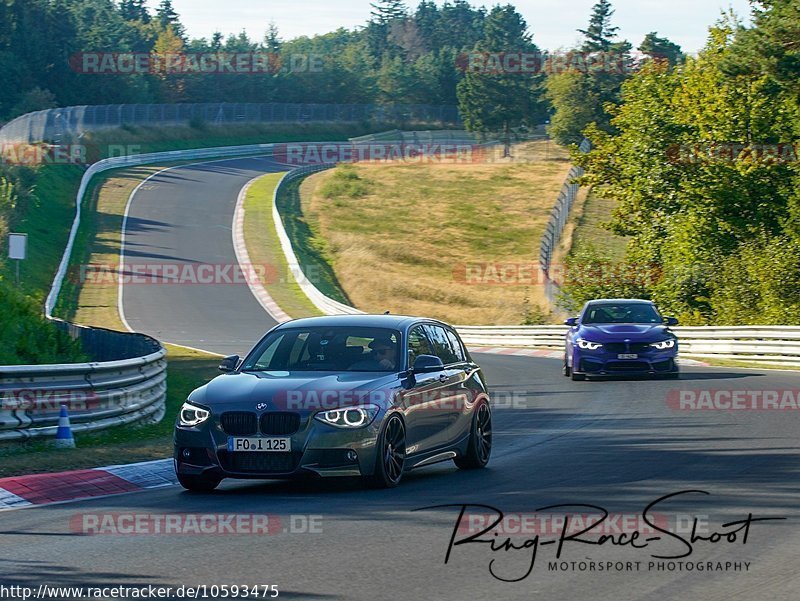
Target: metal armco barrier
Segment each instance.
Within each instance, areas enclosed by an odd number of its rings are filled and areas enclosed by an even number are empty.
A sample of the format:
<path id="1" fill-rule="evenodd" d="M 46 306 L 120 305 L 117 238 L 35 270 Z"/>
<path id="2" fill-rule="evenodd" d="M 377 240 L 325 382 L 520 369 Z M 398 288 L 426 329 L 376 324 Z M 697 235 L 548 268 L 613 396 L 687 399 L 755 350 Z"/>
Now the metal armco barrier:
<path id="1" fill-rule="evenodd" d="M 779 365 L 790 367 L 800 366 L 800 326 L 687 326 L 670 328 L 679 338 L 680 356 L 737 360 Z M 540 326 L 458 326 L 457 330 L 466 344 L 476 346 L 522 347 L 538 347 L 560 349 L 564 348 L 564 337 L 569 327 L 559 325 L 544 325 Z"/>
<path id="2" fill-rule="evenodd" d="M 148 336 L 74 325 L 54 319 L 57 326 L 75 338 L 80 338 L 86 350 L 100 361 L 80 364 L 24 366 L 0 366 L 0 441 L 15 441 L 55 436 L 61 404 L 68 407 L 73 430 L 77 432 L 94 431 L 112 426 L 144 422 L 158 422 L 164 417 L 166 393 L 166 351 L 159 342 Z"/>

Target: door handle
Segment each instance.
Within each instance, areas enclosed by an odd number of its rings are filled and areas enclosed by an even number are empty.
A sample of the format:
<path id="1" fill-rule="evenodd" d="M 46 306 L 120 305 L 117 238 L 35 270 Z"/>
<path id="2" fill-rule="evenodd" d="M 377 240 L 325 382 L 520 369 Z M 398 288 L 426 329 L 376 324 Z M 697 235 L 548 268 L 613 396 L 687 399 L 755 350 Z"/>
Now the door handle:
<path id="1" fill-rule="evenodd" d="M 438 376 L 438 380 L 441 382 L 444 382 L 448 380 L 449 378 L 450 377 L 446 374 L 442 374 Z"/>

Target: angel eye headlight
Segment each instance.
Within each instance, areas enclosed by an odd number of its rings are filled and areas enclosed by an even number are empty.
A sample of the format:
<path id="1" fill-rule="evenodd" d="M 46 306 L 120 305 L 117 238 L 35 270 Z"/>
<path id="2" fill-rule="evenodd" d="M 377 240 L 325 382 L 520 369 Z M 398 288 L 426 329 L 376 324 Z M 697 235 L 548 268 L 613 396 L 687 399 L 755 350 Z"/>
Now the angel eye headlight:
<path id="1" fill-rule="evenodd" d="M 321 422 L 330 425 L 343 428 L 360 428 L 368 425 L 373 421 L 379 410 L 378 406 L 369 404 L 355 407 L 346 407 L 338 409 L 320 412 L 313 417 Z"/>
<path id="2" fill-rule="evenodd" d="M 576 341 L 579 348 L 589 350 L 596 350 L 602 347 L 602 343 L 593 342 L 580 338 Z"/>
<path id="3" fill-rule="evenodd" d="M 194 405 L 187 401 L 182 406 L 179 413 L 179 419 L 180 425 L 189 427 L 196 426 L 207 420 L 210 416 L 210 411 Z"/>
<path id="4" fill-rule="evenodd" d="M 661 341 L 655 343 L 651 343 L 650 346 L 658 350 L 664 350 L 669 349 L 674 347 L 676 342 L 675 339 L 669 339 Z"/>

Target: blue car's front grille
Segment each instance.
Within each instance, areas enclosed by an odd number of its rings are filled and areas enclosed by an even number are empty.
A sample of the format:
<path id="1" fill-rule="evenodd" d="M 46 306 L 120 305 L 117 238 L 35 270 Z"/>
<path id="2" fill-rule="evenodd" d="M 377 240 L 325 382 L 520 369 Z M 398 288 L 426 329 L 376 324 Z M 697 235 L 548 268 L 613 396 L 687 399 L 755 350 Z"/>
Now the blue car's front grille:
<path id="1" fill-rule="evenodd" d="M 605 369 L 611 371 L 648 371 L 650 368 L 649 364 L 645 362 L 633 361 L 610 361 L 605 364 Z"/>
<path id="2" fill-rule="evenodd" d="M 629 343 L 619 342 L 614 342 L 610 343 L 604 343 L 603 347 L 607 352 L 616 353 L 635 353 L 637 354 L 645 352 L 652 349 L 649 345 L 650 343 L 633 342 Z"/>

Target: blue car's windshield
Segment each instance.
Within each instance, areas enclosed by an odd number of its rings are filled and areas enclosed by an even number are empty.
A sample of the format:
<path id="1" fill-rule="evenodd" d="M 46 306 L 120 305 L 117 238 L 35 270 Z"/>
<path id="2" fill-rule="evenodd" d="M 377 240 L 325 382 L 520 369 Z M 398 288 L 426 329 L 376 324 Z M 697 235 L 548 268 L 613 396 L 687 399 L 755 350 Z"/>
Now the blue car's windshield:
<path id="1" fill-rule="evenodd" d="M 390 329 L 357 327 L 313 327 L 309 328 L 290 328 L 278 330 L 266 337 L 248 357 L 242 367 L 242 371 L 392 371 L 400 369 L 399 332 Z"/>
<path id="2" fill-rule="evenodd" d="M 599 303 L 595 304 L 591 304 L 586 310 L 582 319 L 582 324 L 604 324 L 627 323 L 644 323 L 648 324 L 657 323 L 662 323 L 662 318 L 652 305 L 644 303 Z"/>

